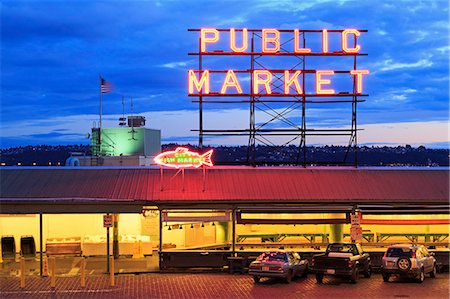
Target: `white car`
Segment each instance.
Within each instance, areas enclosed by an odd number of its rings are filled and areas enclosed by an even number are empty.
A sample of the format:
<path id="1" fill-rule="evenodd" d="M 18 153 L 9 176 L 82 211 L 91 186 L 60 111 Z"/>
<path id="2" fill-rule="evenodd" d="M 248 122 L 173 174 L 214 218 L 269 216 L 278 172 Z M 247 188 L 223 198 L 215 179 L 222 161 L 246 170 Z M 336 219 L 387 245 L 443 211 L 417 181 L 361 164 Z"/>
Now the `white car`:
<path id="1" fill-rule="evenodd" d="M 429 274 L 433 279 L 436 275 L 436 261 L 434 257 L 434 253 L 429 253 L 427 248 L 422 245 L 400 244 L 394 245 L 388 247 L 382 260 L 381 271 L 384 282 L 388 282 L 391 275 L 403 276 L 416 279 L 419 283 L 424 282 L 425 274 Z"/>
<path id="2" fill-rule="evenodd" d="M 289 283 L 294 276 L 307 276 L 309 268 L 307 259 L 302 259 L 297 252 L 280 250 L 281 251 L 269 251 L 261 254 L 256 261 L 252 262 L 249 267 L 249 274 L 253 276 L 255 283 L 258 283 L 262 277 L 275 278 L 283 278 Z"/>

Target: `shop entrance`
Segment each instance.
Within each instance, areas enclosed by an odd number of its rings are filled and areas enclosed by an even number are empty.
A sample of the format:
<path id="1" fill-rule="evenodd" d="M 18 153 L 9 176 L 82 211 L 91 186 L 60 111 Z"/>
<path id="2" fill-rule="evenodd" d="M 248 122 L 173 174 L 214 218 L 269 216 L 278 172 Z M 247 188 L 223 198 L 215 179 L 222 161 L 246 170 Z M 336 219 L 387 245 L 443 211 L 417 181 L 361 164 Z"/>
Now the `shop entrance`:
<path id="1" fill-rule="evenodd" d="M 0 276 L 17 276 L 20 268 L 20 259 L 25 258 L 26 275 L 46 275 L 46 271 L 54 260 L 57 275 L 70 276 L 79 275 L 83 258 L 87 275 L 98 275 L 108 273 L 111 265 L 107 256 L 109 248 L 109 256 L 114 257 L 114 272 L 118 274 L 124 273 L 159 272 L 159 213 L 157 209 L 146 209 L 144 213 L 110 214 L 113 220 L 109 229 L 109 238 L 105 224 L 104 214 L 50 214 L 0 215 L 0 234 L 2 238 L 2 255 L 3 265 Z"/>

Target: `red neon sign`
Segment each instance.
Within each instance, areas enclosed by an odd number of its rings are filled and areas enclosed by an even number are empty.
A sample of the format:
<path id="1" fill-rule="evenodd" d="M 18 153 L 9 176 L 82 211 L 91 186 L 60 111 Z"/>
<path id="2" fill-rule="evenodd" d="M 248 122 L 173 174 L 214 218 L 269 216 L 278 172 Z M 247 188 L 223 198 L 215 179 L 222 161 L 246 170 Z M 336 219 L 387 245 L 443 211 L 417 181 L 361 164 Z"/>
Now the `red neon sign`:
<path id="1" fill-rule="evenodd" d="M 176 168 L 188 168 L 192 167 L 197 168 L 203 165 L 213 166 L 211 158 L 213 151 L 212 149 L 203 154 L 199 154 L 198 152 L 193 152 L 186 148 L 182 147 L 178 147 L 173 151 L 169 151 L 163 152 L 158 155 L 154 158 L 154 162 L 159 165 L 171 167 Z"/>
<path id="2" fill-rule="evenodd" d="M 363 95 L 363 81 L 369 73 L 368 69 L 338 70 L 317 69 L 307 70 L 292 69 L 288 70 L 271 70 L 267 69 L 239 70 L 205 70 L 189 70 L 188 75 L 189 96 L 263 96 L 267 97 L 274 96 L 338 96 Z M 331 30 L 333 29 L 309 30 L 296 29 L 290 30 L 272 29 L 249 29 L 245 28 L 239 29 L 234 28 L 226 29 L 203 28 L 197 29 L 200 33 L 200 47 L 198 55 L 264 55 L 278 56 L 291 55 L 314 56 L 347 56 L 368 55 L 360 53 L 362 47 L 357 40 L 368 30 L 348 29 Z M 353 82 L 357 86 L 352 90 L 337 90 L 333 88 L 334 77 L 344 73 L 348 75 L 348 82 Z M 306 47 L 305 34 L 316 37 L 319 42 L 315 47 Z M 253 34 L 260 36 L 261 43 L 254 48 L 249 46 L 249 39 L 253 38 Z M 329 49 L 330 45 L 335 45 L 329 41 L 338 37 L 339 43 L 336 49 Z M 223 37 L 229 38 L 229 43 L 219 43 Z M 275 92 L 279 83 L 284 87 L 280 92 Z M 316 84 L 306 83 L 305 78 Z M 304 85 L 312 86 L 307 89 Z M 251 82 L 247 87 L 246 82 Z M 220 49 L 224 44 L 225 48 Z M 240 42 L 235 41 L 239 38 Z"/>
<path id="3" fill-rule="evenodd" d="M 250 95 L 267 96 L 272 95 L 272 96 L 289 95 L 294 96 L 303 95 L 304 89 L 300 82 L 300 78 L 301 70 L 283 70 L 284 75 L 278 76 L 278 79 L 273 79 L 273 71 L 267 70 L 239 71 L 239 77 L 237 71 L 231 70 L 222 71 L 198 70 L 189 70 L 188 76 L 189 96 L 210 95 L 244 95 L 240 81 L 245 81 L 246 73 L 250 73 L 253 83 L 250 89 Z M 334 70 L 308 70 L 307 76 L 315 75 L 315 89 L 308 92 L 308 95 L 336 95 L 337 93 L 332 87 Z M 347 71 L 351 80 L 356 79 L 357 87 L 355 94 L 363 94 L 363 80 L 364 76 L 369 74 L 369 70 L 353 70 Z M 211 81 L 216 81 L 220 75 L 216 72 L 225 72 L 226 75 L 221 84 L 220 92 L 215 90 L 211 86 Z M 280 79 L 284 87 L 283 93 L 277 94 L 273 94 L 272 89 L 272 85 Z M 295 92 L 290 92 L 293 88 Z M 231 90 L 231 92 L 226 91 Z"/>
<path id="4" fill-rule="evenodd" d="M 330 30 L 326 29 L 320 30 L 302 30 L 298 29 L 290 30 L 271 29 L 250 30 L 260 32 L 261 36 L 261 50 L 263 54 L 281 54 L 281 46 L 286 47 L 286 42 L 281 41 L 281 32 L 292 34 L 290 38 L 294 40 L 293 48 L 291 53 L 316 54 L 320 53 L 322 54 L 329 53 L 328 49 L 329 45 L 329 34 L 333 32 L 339 32 L 341 45 L 340 44 L 341 55 L 349 54 L 351 53 L 355 54 L 360 52 L 361 46 L 356 43 L 356 39 L 361 36 L 361 32 L 367 32 L 367 30 L 348 29 L 340 30 Z M 229 47 L 228 51 L 220 50 L 213 50 L 227 53 L 231 52 L 235 54 L 255 54 L 248 50 L 249 30 L 248 28 L 238 29 L 233 28 L 227 29 L 204 28 L 200 30 L 200 49 L 201 53 L 211 53 L 206 46 L 212 46 L 218 43 L 222 35 L 229 34 Z M 301 32 L 321 33 L 321 51 L 312 53 L 311 48 L 303 48 L 299 46 Z M 242 32 L 242 46 L 238 47 L 236 44 L 236 32 Z M 355 38 L 355 45 L 351 47 L 349 40 Z"/>

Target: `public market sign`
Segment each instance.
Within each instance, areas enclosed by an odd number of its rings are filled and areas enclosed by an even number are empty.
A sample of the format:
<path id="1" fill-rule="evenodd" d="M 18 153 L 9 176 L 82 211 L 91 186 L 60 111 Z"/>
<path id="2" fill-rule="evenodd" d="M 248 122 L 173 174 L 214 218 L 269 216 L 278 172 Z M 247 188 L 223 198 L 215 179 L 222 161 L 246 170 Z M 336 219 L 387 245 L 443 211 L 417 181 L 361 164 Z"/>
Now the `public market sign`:
<path id="1" fill-rule="evenodd" d="M 310 69 L 278 69 L 254 68 L 243 70 L 230 69 L 220 70 L 212 70 L 204 69 L 188 71 L 188 80 L 189 96 L 329 96 L 336 96 L 361 95 L 363 91 L 363 78 L 370 73 L 368 69 L 356 69 L 356 60 L 352 70 Z M 190 54 L 201 56 L 212 55 L 250 55 L 255 56 L 349 56 L 368 55 L 360 53 L 361 47 L 357 40 L 366 30 L 349 29 L 339 30 L 306 30 L 294 29 L 288 30 L 266 29 L 220 29 L 205 28 L 201 29 L 190 29 L 190 31 L 199 31 L 199 52 Z M 333 87 L 333 80 L 336 74 L 350 74 L 347 80 L 355 86 L 354 90 L 336 91 Z M 305 33 L 316 38 L 314 42 L 306 44 Z M 274 92 L 275 87 L 281 85 L 283 92 Z M 305 77 L 314 84 L 305 83 Z M 254 44 L 257 36 L 260 43 Z"/>
<path id="2" fill-rule="evenodd" d="M 198 152 L 189 151 L 188 148 L 181 147 L 177 147 L 175 150 L 163 152 L 158 155 L 154 159 L 154 163 L 164 166 L 178 168 L 198 168 L 203 165 L 209 166 L 213 166 L 211 158 L 213 151 L 212 149 L 208 151 L 203 154 L 199 154 Z"/>

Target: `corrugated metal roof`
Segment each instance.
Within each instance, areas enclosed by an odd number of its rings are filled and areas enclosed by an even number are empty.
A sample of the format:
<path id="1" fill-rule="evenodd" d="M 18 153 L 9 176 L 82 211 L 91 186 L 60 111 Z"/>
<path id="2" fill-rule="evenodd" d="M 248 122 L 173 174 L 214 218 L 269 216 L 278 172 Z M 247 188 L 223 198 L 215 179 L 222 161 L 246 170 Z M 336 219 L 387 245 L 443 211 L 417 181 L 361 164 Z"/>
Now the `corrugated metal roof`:
<path id="1" fill-rule="evenodd" d="M 259 168 L 245 167 L 216 167 L 206 170 L 206 188 L 203 192 L 203 173 L 201 169 L 185 169 L 183 191 L 182 174 L 172 169 L 165 169 L 163 177 L 163 190 L 161 191 L 160 169 L 151 168 L 103 168 L 99 167 L 85 168 L 62 168 L 0 168 L 0 200 L 64 199 L 141 200 L 156 202 L 191 201 L 252 202 L 264 202 L 281 203 L 330 201 L 343 202 L 422 202 L 449 203 L 449 169 L 417 169 L 337 168 L 263 167 Z"/>

